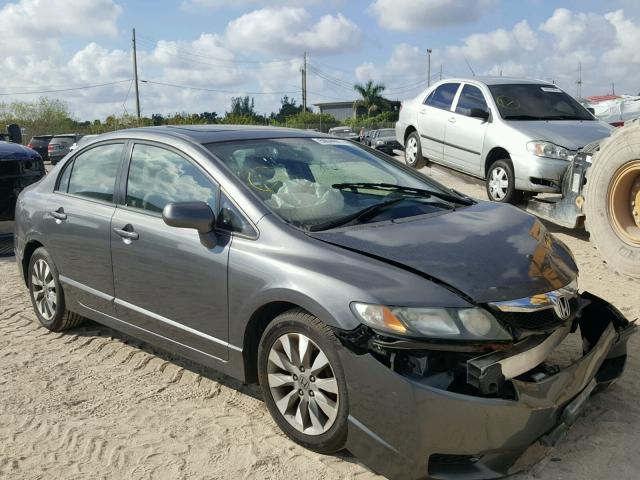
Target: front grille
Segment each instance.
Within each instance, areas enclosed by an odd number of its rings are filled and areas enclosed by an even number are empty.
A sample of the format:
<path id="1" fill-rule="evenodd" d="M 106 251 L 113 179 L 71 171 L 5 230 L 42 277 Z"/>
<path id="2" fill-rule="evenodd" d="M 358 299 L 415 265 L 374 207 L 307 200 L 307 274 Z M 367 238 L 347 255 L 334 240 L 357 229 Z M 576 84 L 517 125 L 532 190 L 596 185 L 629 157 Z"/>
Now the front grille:
<path id="1" fill-rule="evenodd" d="M 494 316 L 504 325 L 515 329 L 536 332 L 548 332 L 554 330 L 558 327 L 563 325 L 572 318 L 563 320 L 558 317 L 552 308 L 530 312 L 506 312 L 500 311 L 494 312 Z M 571 310 L 574 314 L 578 306 L 575 298 L 570 300 Z"/>

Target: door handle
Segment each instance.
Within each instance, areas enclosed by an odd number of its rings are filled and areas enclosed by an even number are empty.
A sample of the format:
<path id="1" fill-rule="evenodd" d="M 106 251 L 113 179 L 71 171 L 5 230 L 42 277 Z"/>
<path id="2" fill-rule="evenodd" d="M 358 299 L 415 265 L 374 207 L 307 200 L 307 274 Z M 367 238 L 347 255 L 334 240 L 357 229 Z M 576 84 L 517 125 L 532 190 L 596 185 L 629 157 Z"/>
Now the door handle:
<path id="1" fill-rule="evenodd" d="M 451 123 L 455 123 L 456 122 L 456 118 L 455 117 L 451 117 L 447 120 Z"/>
<path id="2" fill-rule="evenodd" d="M 112 228 L 114 232 L 121 237 L 126 240 L 138 240 L 139 236 L 133 229 L 132 225 L 128 224 L 126 226 L 121 229 L 116 228 Z"/>
<path id="3" fill-rule="evenodd" d="M 64 211 L 63 207 L 59 207 L 57 210 L 49 212 L 52 217 L 58 221 L 62 221 L 67 219 L 67 215 Z"/>
<path id="4" fill-rule="evenodd" d="M 428 109 L 424 108 L 420 110 L 420 113 L 424 113 L 423 114 L 427 112 L 427 110 Z"/>

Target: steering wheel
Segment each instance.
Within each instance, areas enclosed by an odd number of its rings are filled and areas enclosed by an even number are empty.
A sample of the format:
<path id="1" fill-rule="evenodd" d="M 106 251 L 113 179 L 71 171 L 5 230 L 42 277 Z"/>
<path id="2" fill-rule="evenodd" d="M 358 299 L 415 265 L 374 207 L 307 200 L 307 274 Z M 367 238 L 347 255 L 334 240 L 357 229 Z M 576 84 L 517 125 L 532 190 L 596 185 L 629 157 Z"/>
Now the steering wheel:
<path id="1" fill-rule="evenodd" d="M 511 110 L 516 110 L 520 108 L 520 103 L 518 99 L 504 95 L 501 95 L 496 98 L 496 102 L 500 107 Z"/>

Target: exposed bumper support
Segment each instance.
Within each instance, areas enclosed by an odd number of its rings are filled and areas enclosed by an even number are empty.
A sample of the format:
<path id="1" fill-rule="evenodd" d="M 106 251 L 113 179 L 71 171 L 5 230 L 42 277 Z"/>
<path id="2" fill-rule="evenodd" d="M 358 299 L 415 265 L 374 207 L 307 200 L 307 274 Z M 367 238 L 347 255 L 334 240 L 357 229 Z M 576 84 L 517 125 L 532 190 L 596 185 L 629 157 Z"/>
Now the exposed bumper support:
<path id="1" fill-rule="evenodd" d="M 544 362 L 554 349 L 563 341 L 570 331 L 572 325 L 568 324 L 547 336 L 538 336 L 530 337 L 514 345 L 512 349 L 488 353 L 467 361 L 467 382 L 480 389 L 482 393 L 495 393 L 503 382 L 516 377 L 534 368 Z"/>

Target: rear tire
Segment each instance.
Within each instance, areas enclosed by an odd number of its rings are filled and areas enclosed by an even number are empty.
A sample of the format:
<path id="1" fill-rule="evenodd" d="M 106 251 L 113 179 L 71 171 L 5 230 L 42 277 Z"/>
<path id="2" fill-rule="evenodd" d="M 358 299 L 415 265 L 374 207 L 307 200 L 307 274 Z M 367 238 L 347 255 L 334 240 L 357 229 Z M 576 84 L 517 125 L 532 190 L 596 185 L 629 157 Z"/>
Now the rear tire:
<path id="1" fill-rule="evenodd" d="M 60 283 L 57 269 L 51 257 L 44 247 L 39 247 L 33 254 L 30 260 L 27 272 L 28 285 L 30 296 L 35 313 L 42 326 L 51 331 L 58 332 L 77 327 L 84 321 L 83 317 L 66 309 L 64 294 Z"/>
<path id="2" fill-rule="evenodd" d="M 348 396 L 344 371 L 337 352 L 342 346 L 329 327 L 313 316 L 300 309 L 295 309 L 281 314 L 268 325 L 261 339 L 258 351 L 258 375 L 265 402 L 276 423 L 292 440 L 308 449 L 321 453 L 333 453 L 344 448 L 347 436 Z M 307 354 L 300 356 L 302 349 Z"/>
<path id="3" fill-rule="evenodd" d="M 586 215 L 585 228 L 590 232 L 590 239 L 595 245 L 602 258 L 615 272 L 640 280 L 640 125 L 633 124 L 617 130 L 613 135 L 602 143 L 600 149 L 592 156 L 592 164 L 586 174 L 585 200 L 584 211 Z"/>
<path id="4" fill-rule="evenodd" d="M 415 131 L 410 133 L 405 142 L 405 149 L 404 151 L 405 163 L 409 166 L 416 169 L 420 169 L 426 165 L 426 161 L 422 154 L 422 152 L 419 134 Z"/>
<path id="5" fill-rule="evenodd" d="M 515 189 L 515 175 L 511 161 L 507 159 L 495 161 L 488 169 L 485 182 L 487 195 L 491 201 L 503 203 L 518 204 L 523 200 L 523 192 Z"/>

